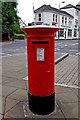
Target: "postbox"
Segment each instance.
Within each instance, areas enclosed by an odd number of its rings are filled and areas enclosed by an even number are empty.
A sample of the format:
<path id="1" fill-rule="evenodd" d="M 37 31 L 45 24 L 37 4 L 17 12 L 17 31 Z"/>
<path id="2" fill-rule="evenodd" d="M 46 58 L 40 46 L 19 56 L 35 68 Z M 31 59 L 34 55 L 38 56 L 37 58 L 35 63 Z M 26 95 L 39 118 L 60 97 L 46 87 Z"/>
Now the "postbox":
<path id="1" fill-rule="evenodd" d="M 27 47 L 28 65 L 28 92 L 29 108 L 34 114 L 43 115 L 49 114 L 50 113 L 54 111 L 55 107 L 55 95 L 54 78 L 54 38 L 55 34 L 58 30 L 58 28 L 56 28 L 48 26 L 38 25 L 40 26 L 32 26 L 25 28 L 22 29 L 22 31 L 24 31 L 26 35 L 27 41 Z"/>

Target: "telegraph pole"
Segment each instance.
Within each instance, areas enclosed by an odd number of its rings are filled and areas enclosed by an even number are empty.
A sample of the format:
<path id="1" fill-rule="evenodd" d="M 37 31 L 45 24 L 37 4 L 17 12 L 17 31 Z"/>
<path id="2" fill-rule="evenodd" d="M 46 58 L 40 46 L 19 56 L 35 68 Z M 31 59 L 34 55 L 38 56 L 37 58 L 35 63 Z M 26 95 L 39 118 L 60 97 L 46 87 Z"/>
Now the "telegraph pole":
<path id="1" fill-rule="evenodd" d="M 35 21 L 34 10 L 34 3 L 32 3 L 33 7 L 33 11 L 34 21 L 33 20 L 35 26 Z"/>
<path id="2" fill-rule="evenodd" d="M 59 6 L 59 13 L 58 17 L 59 15 L 58 20 L 58 28 L 60 28 L 60 10 L 61 12 L 60 7 L 61 3 L 65 3 L 65 1 L 61 1 L 63 2 L 60 2 L 58 6 Z M 58 39 L 60 39 L 60 29 L 58 32 Z"/>

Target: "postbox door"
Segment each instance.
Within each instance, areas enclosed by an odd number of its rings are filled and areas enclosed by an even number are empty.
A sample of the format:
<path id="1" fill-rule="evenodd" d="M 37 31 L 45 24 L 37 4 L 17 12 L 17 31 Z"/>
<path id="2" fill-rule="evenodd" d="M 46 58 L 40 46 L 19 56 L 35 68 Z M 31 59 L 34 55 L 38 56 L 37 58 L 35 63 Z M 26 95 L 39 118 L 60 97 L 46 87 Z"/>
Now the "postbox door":
<path id="1" fill-rule="evenodd" d="M 43 96 L 45 95 L 49 95 L 53 93 L 54 91 L 54 75 L 53 71 L 54 67 L 54 62 L 53 55 L 54 57 L 53 52 L 54 54 L 53 49 L 53 47 L 48 46 L 50 45 L 49 41 L 44 41 L 46 42 L 41 42 L 45 44 L 36 44 L 32 45 L 32 51 L 31 56 L 32 56 L 31 60 L 32 59 L 31 63 L 33 67 L 29 70 L 31 70 L 31 74 L 29 82 L 30 82 L 29 91 L 30 92 L 35 95 Z M 34 42 L 32 43 L 36 43 L 38 42 Z"/>

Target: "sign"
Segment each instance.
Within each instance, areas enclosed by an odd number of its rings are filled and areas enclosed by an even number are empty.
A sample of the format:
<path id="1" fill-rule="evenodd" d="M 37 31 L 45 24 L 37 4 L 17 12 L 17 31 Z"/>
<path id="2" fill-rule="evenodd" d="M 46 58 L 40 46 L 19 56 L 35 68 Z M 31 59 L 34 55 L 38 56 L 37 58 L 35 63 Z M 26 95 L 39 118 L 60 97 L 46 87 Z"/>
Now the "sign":
<path id="1" fill-rule="evenodd" d="M 71 28 L 71 26 L 69 26 L 61 25 L 61 27 L 67 28 Z"/>
<path id="2" fill-rule="evenodd" d="M 44 61 L 44 48 L 37 48 L 37 61 Z"/>

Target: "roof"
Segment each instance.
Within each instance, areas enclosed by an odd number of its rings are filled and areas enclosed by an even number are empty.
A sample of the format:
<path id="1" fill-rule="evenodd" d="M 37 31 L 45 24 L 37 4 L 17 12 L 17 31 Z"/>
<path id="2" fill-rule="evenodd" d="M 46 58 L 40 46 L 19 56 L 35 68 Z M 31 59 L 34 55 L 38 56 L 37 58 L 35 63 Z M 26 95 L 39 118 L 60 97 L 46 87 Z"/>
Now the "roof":
<path id="1" fill-rule="evenodd" d="M 75 6 L 71 5 L 73 4 L 69 4 L 65 6 L 60 9 L 65 9 L 74 8 L 78 10 L 80 10 L 78 7 L 77 9 L 77 5 Z"/>
<path id="2" fill-rule="evenodd" d="M 49 5 L 43 4 L 45 5 L 43 5 L 34 11 L 34 13 L 45 12 L 54 12 L 54 11 L 59 13 L 59 12 L 67 15 L 73 18 L 73 16 L 65 11 L 60 10 L 56 8 L 52 7 Z"/>

